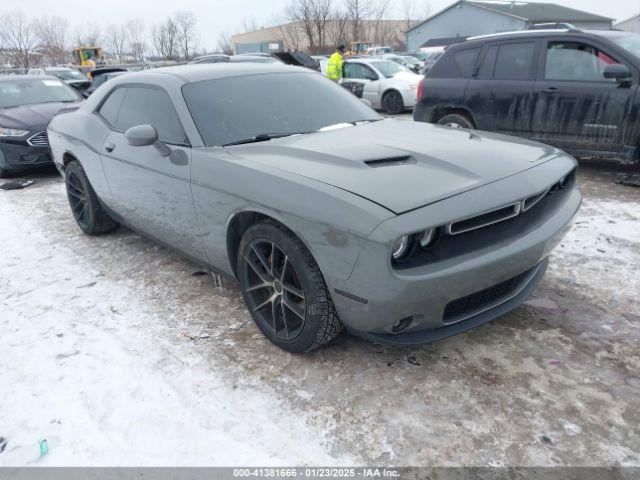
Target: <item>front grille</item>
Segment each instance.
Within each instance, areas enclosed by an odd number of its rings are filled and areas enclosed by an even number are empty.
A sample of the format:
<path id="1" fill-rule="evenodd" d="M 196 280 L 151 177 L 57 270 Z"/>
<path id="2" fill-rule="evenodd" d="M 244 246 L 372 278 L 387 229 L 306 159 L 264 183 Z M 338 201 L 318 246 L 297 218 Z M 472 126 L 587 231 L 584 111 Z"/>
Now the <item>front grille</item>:
<path id="1" fill-rule="evenodd" d="M 45 131 L 42 131 L 37 133 L 30 137 L 27 141 L 28 144 L 32 146 L 43 146 L 47 147 L 49 146 L 49 142 Z"/>
<path id="2" fill-rule="evenodd" d="M 506 300 L 518 290 L 531 273 L 531 269 L 508 280 L 493 286 L 450 302 L 445 308 L 443 315 L 443 323 L 450 323 L 461 320 L 474 314 L 479 313 L 500 303 L 500 300 Z"/>
<path id="3" fill-rule="evenodd" d="M 455 235 L 468 232 L 485 227 L 514 218 L 525 212 L 527 212 L 546 197 L 559 191 L 568 185 L 573 184 L 575 176 L 575 169 L 550 187 L 536 194 L 509 205 L 500 207 L 490 211 L 481 213 L 464 219 L 454 221 L 446 226 L 446 231 L 451 235 Z"/>
<path id="4" fill-rule="evenodd" d="M 520 213 L 520 202 L 510 205 L 462 220 L 451 223 L 448 228 L 448 234 L 455 235 L 480 228 L 515 217 Z"/>

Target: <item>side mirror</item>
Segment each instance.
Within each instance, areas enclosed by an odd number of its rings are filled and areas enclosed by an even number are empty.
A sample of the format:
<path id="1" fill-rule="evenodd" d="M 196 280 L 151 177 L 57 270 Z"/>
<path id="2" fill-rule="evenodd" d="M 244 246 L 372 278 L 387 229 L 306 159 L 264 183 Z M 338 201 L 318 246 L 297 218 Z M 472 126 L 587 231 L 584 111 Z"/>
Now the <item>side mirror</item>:
<path id="1" fill-rule="evenodd" d="M 627 80 L 632 77 L 630 69 L 626 65 L 622 64 L 609 64 L 604 67 L 603 74 L 604 78 L 610 79 L 623 80 Z"/>
<path id="2" fill-rule="evenodd" d="M 146 146 L 153 145 L 158 139 L 158 135 L 156 129 L 152 125 L 144 124 L 131 127 L 125 131 L 125 137 L 129 145 L 134 146 Z"/>
<path id="3" fill-rule="evenodd" d="M 158 134 L 155 128 L 152 125 L 144 124 L 131 127 L 125 131 L 125 137 L 128 144 L 132 146 L 149 146 L 153 145 L 159 152 L 164 157 L 168 156 L 171 152 L 171 149 L 158 139 Z"/>

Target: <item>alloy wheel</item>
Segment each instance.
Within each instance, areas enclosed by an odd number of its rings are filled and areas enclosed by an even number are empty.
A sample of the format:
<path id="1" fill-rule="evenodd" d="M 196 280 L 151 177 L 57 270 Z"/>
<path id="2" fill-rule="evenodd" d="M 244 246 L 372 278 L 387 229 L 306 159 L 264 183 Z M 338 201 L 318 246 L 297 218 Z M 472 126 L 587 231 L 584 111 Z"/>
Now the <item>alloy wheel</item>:
<path id="1" fill-rule="evenodd" d="M 290 258 L 276 243 L 270 240 L 256 239 L 249 244 L 245 250 L 242 263 L 248 282 L 245 290 L 249 307 L 254 315 L 263 326 L 271 330 L 279 338 L 286 340 L 293 340 L 300 334 L 305 324 L 306 313 L 306 303 L 305 294 L 300 279 Z"/>
<path id="2" fill-rule="evenodd" d="M 87 228 L 90 218 L 90 209 L 87 196 L 87 193 L 79 176 L 75 171 L 67 172 L 67 192 L 70 205 L 75 219 L 82 228 Z"/>

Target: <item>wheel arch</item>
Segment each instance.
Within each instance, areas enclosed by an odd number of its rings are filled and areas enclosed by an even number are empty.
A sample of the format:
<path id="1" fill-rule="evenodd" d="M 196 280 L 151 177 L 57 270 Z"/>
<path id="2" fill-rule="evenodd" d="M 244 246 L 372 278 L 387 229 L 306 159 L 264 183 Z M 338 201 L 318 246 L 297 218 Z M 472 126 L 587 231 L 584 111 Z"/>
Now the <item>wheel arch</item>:
<path id="1" fill-rule="evenodd" d="M 68 164 L 72 161 L 79 161 L 79 158 L 73 153 L 67 150 L 68 151 L 65 151 L 62 157 L 62 163 L 65 168 L 66 168 Z"/>
<path id="2" fill-rule="evenodd" d="M 303 236 L 288 224 L 285 219 L 272 212 L 257 208 L 236 211 L 228 218 L 226 226 L 226 241 L 228 261 L 233 272 L 237 277 L 237 270 L 238 252 L 241 241 L 244 234 L 251 226 L 261 222 L 272 222 L 280 225 L 289 231 L 303 242 L 306 247 L 311 253 L 318 264 L 318 259 L 310 245 Z"/>
<path id="3" fill-rule="evenodd" d="M 431 114 L 431 118 L 429 120 L 430 123 L 436 123 L 441 118 L 446 115 L 452 114 L 456 114 L 461 115 L 467 117 L 471 121 L 474 126 L 477 126 L 475 119 L 472 113 L 469 109 L 465 107 L 455 106 L 443 106 L 434 108 Z"/>
<path id="4" fill-rule="evenodd" d="M 404 99 L 402 96 L 402 94 L 398 88 L 394 86 L 390 86 L 383 90 L 383 91 L 380 97 L 381 105 L 382 103 L 384 98 L 387 94 L 391 92 L 395 92 L 399 94 L 403 99 L 403 103 L 404 103 Z"/>

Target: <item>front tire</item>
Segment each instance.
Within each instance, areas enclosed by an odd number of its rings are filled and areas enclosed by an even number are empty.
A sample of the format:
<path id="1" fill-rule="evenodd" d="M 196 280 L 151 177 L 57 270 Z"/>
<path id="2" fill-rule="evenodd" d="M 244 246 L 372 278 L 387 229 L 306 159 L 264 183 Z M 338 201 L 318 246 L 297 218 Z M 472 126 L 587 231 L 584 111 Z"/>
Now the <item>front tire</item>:
<path id="1" fill-rule="evenodd" d="M 296 353 L 303 353 L 316 348 L 332 340 L 342 329 L 342 323 L 338 318 L 326 284 L 315 260 L 301 240 L 284 227 L 275 223 L 267 222 L 254 225 L 248 229 L 242 238 L 239 249 L 237 271 L 245 302 L 255 322 L 267 338 L 276 345 L 285 350 Z"/>
<path id="2" fill-rule="evenodd" d="M 437 124 L 454 128 L 474 129 L 475 127 L 473 123 L 467 116 L 460 114 L 447 114 L 440 118 L 437 122 Z"/>
<path id="3" fill-rule="evenodd" d="M 83 168 L 79 162 L 74 160 L 67 165 L 65 172 L 65 180 L 67 195 L 73 216 L 76 222 L 83 232 L 89 235 L 97 235 L 109 232 L 118 228 L 119 224 L 112 219 L 103 209 L 89 181 Z"/>
<path id="4" fill-rule="evenodd" d="M 398 114 L 403 113 L 405 108 L 402 96 L 397 90 L 392 90 L 385 93 L 382 99 L 382 106 L 386 114 Z"/>

